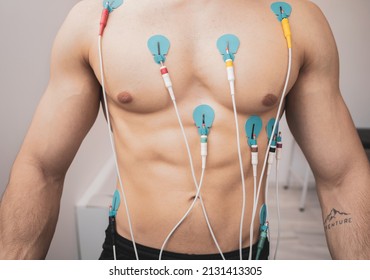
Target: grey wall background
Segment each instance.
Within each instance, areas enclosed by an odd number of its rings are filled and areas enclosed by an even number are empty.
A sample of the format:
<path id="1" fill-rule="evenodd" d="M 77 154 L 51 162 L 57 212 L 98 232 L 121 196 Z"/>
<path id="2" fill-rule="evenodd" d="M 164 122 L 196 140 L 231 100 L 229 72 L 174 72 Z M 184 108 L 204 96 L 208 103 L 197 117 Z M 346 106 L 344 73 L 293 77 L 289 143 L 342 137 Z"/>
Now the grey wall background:
<path id="1" fill-rule="evenodd" d="M 53 42 L 57 32 L 69 11 L 79 1 L 75 0 L 52 1 L 40 0 L 15 2 L 0 0 L 0 32 L 2 36 L 0 46 L 0 80 L 1 90 L 0 113 L 0 129 L 1 133 L 0 144 L 0 194 L 5 190 L 11 166 L 17 154 L 38 103 L 46 87 L 49 77 L 49 59 Z M 107 129 L 103 119 L 100 115 L 98 120 L 84 141 L 70 168 L 66 178 L 58 226 L 47 259 L 78 259 L 78 247 L 76 233 L 75 204 L 100 168 L 110 155 L 109 139 L 107 137 Z"/>
<path id="2" fill-rule="evenodd" d="M 32 118 L 34 111 L 45 88 L 49 77 L 49 59 L 52 43 L 57 31 L 62 23 L 68 12 L 78 0 L 50 1 L 43 0 L 23 1 L 9 1 L 1 0 L 0 5 L 0 83 L 1 87 L 0 116 L 0 195 L 4 190 L 7 183 L 11 166 L 19 149 Z M 342 93 L 357 127 L 370 127 L 370 87 L 369 83 L 370 73 L 370 31 L 370 0 L 339 0 L 333 1 L 315 0 L 327 17 L 337 41 L 341 62 L 341 85 Z M 96 123 L 84 141 L 67 175 L 58 226 L 47 259 L 78 259 L 78 243 L 76 235 L 75 205 L 100 168 L 107 160 L 111 154 L 104 120 L 100 114 Z M 286 144 L 293 142 L 285 125 L 282 123 Z M 284 175 L 288 173 L 286 161 L 281 165 L 282 175 L 281 179 L 284 183 Z"/>

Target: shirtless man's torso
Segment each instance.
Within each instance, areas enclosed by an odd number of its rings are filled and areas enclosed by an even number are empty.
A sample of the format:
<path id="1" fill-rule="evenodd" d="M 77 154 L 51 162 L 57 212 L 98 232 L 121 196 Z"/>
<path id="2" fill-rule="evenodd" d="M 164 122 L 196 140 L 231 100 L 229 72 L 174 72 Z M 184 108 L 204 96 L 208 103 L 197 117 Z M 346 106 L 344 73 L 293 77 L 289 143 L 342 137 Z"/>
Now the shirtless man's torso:
<path id="1" fill-rule="evenodd" d="M 226 252 L 236 250 L 239 245 L 239 227 L 242 204 L 242 187 L 236 142 L 234 115 L 224 61 L 216 46 L 217 39 L 222 35 L 229 33 L 236 35 L 242 43 L 234 61 L 236 81 L 236 100 L 240 129 L 247 194 L 247 204 L 244 225 L 243 247 L 249 246 L 249 227 L 251 220 L 253 200 L 253 178 L 250 161 L 250 151 L 244 131 L 244 123 L 250 115 L 259 115 L 266 126 L 269 119 L 275 117 L 287 70 L 288 52 L 281 26 L 270 8 L 270 2 L 237 1 L 229 6 L 220 1 L 195 1 L 191 3 L 182 1 L 147 1 L 133 2 L 127 1 L 111 14 L 103 38 L 103 54 L 106 87 L 121 175 L 124 181 L 136 242 L 160 249 L 167 235 L 184 214 L 194 199 L 196 191 L 191 175 L 188 157 L 173 105 L 160 76 L 159 69 L 147 47 L 147 40 L 154 34 L 163 34 L 170 40 L 171 45 L 166 64 L 171 76 L 177 103 L 192 153 L 196 175 L 199 182 L 201 167 L 199 136 L 192 117 L 193 111 L 199 104 L 207 104 L 214 109 L 216 117 L 209 136 L 207 165 L 202 188 L 202 196 L 212 227 L 222 249 Z M 217 253 L 217 249 L 208 230 L 201 207 L 198 202 L 189 216 L 176 231 L 166 247 L 169 251 L 194 254 Z M 100 78 L 96 36 L 92 36 L 89 58 L 96 76 Z M 120 207 L 117 218 L 119 234 L 130 238 L 124 207 Z M 294 84 L 299 68 L 300 51 L 297 47 L 290 87 Z M 267 142 L 266 132 L 257 140 L 260 144 L 260 162 L 262 162 Z M 259 223 L 258 218 L 254 226 L 257 233 Z M 90 21 L 92 30 L 96 24 Z M 254 234 L 255 242 L 259 234 Z M 264 200 L 261 194 L 260 203 Z"/>
<path id="2" fill-rule="evenodd" d="M 259 149 L 259 175 L 268 142 L 264 127 L 270 119 L 275 117 L 282 92 L 288 67 L 288 51 L 281 25 L 270 9 L 271 1 L 224 1 L 212 0 L 182 1 L 149 0 L 135 1 L 128 0 L 111 13 L 102 40 L 105 81 L 109 110 L 120 170 L 128 203 L 136 243 L 160 249 L 164 239 L 184 214 L 194 199 L 196 190 L 191 174 L 188 156 L 173 105 L 164 85 L 157 65 L 147 47 L 147 41 L 153 34 L 165 35 L 172 43 L 165 63 L 170 73 L 178 107 L 189 143 L 197 180 L 201 174 L 200 139 L 192 117 L 193 111 L 198 105 L 207 104 L 215 110 L 215 120 L 208 139 L 207 165 L 201 194 L 215 235 L 224 253 L 239 249 L 239 232 L 242 203 L 242 187 L 236 140 L 234 114 L 224 62 L 216 46 L 217 39 L 224 34 L 234 34 L 240 39 L 240 46 L 234 61 L 236 98 L 246 190 L 246 203 L 242 242 L 244 247 L 250 246 L 249 235 L 253 201 L 253 180 L 250 151 L 244 131 L 245 121 L 252 115 L 259 115 L 263 122 L 263 130 L 258 139 Z M 51 80 L 20 154 L 28 154 L 19 158 L 17 162 L 36 162 L 36 157 L 47 170 L 38 162 L 32 166 L 43 171 L 38 181 L 49 173 L 58 186 L 62 185 L 64 175 L 82 140 L 95 120 L 101 101 L 101 93 L 98 48 L 98 34 L 102 5 L 101 1 L 86 0 L 81 2 L 72 10 L 57 36 L 52 55 Z M 323 151 L 316 136 L 320 134 L 323 140 L 343 134 L 347 135 L 340 145 L 351 146 L 359 140 L 346 131 L 355 130 L 339 93 L 338 82 L 338 62 L 335 44 L 330 29 L 318 8 L 308 1 L 291 0 L 293 11 L 289 19 L 293 37 L 293 60 L 285 106 L 290 127 L 309 160 L 318 183 L 327 186 L 334 181 L 340 185 L 338 178 L 348 166 L 332 167 L 330 163 L 339 162 L 343 156 L 351 162 L 356 160 L 345 151 L 335 152 L 339 144 L 328 142 L 327 150 Z M 209 254 L 218 252 L 209 232 L 200 204 L 197 203 L 191 213 L 176 231 L 167 244 L 166 250 L 179 253 L 198 254 Z M 328 187 L 319 192 L 325 216 L 336 204 L 349 208 L 334 193 L 332 188 Z M 125 207 L 120 206 L 117 217 L 117 232 L 130 240 L 130 234 Z M 359 148 L 353 148 L 364 181 L 369 179 L 367 166 Z M 48 245 L 35 240 L 43 253 L 30 256 L 42 257 Z M 258 240 L 259 222 L 257 217 L 254 226 L 254 243 Z M 53 226 L 44 226 L 48 241 L 52 238 Z M 56 192 L 59 197 L 62 189 L 37 193 L 37 197 Z M 257 210 L 264 202 L 264 196 L 260 195 Z M 336 240 L 330 241 L 329 231 L 329 245 L 332 251 Z M 55 219 L 56 214 L 52 212 L 46 219 Z M 344 194 L 346 187 L 338 187 Z M 40 131 L 46 139 L 40 140 Z M 358 210 L 350 209 L 354 216 Z"/>

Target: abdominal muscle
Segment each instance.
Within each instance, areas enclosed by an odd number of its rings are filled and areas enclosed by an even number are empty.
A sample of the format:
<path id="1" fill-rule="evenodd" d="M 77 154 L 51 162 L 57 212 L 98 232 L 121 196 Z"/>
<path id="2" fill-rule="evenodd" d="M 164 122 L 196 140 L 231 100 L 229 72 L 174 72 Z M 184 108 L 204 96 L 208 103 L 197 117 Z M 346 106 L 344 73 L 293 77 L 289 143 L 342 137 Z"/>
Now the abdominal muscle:
<path id="1" fill-rule="evenodd" d="M 131 220 L 135 242 L 150 247 L 160 249 L 169 233 L 182 218 L 194 201 L 197 191 L 193 178 L 184 140 L 174 112 L 167 112 L 159 115 L 156 122 L 150 121 L 153 117 L 141 116 L 142 120 L 140 128 L 129 123 L 138 123 L 136 117 L 120 117 L 118 122 L 114 122 L 117 133 L 115 133 L 119 161 L 119 165 Z M 216 119 L 208 137 L 208 158 L 200 193 L 211 226 L 222 251 L 227 252 L 238 249 L 243 195 L 239 161 L 237 151 L 235 128 L 232 111 L 215 105 Z M 165 250 L 178 253 L 201 254 L 210 254 L 218 252 L 206 222 L 200 199 L 197 199 L 193 209 L 173 234 L 166 245 Z M 247 116 L 240 116 L 239 124 L 241 136 L 241 145 L 246 191 L 246 204 L 242 239 L 243 247 L 249 247 L 250 227 L 253 203 L 253 177 L 251 171 L 249 148 L 242 129 Z M 191 152 L 197 184 L 199 184 L 201 173 L 200 140 L 198 133 L 190 118 L 184 115 L 183 121 Z M 126 210 L 122 203 L 117 214 L 117 231 L 123 237 L 131 239 Z M 254 228 L 254 243 L 258 238 L 258 214 Z M 263 156 L 266 145 L 261 145 L 259 162 L 263 162 Z M 179 105 L 183 112 L 193 112 L 185 105 Z M 262 204 L 264 191 L 261 191 L 258 210 Z M 261 164 L 258 172 L 261 173 Z"/>

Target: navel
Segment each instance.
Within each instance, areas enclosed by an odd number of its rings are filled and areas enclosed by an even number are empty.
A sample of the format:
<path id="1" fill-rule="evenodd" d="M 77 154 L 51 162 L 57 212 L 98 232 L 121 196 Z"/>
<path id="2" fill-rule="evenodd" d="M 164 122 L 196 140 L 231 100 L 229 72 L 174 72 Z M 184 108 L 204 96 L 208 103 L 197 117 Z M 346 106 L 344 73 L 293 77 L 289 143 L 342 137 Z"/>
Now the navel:
<path id="1" fill-rule="evenodd" d="M 278 99 L 275 95 L 271 94 L 267 94 L 264 98 L 263 97 L 262 104 L 267 107 L 271 107 L 275 105 L 277 103 Z"/>
<path id="2" fill-rule="evenodd" d="M 128 92 L 124 91 L 124 92 L 119 93 L 117 97 L 118 101 L 123 104 L 127 104 L 133 101 L 133 99 L 132 95 Z"/>

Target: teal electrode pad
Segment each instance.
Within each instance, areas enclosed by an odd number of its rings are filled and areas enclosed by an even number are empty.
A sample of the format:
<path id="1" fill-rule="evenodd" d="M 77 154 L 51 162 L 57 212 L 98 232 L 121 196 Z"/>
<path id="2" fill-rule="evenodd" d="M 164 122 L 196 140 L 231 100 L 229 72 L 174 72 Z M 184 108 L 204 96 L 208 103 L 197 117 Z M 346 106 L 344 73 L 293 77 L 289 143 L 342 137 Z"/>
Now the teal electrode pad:
<path id="1" fill-rule="evenodd" d="M 207 129 L 211 128 L 215 118 L 215 114 L 213 109 L 208 105 L 203 104 L 205 105 L 200 105 L 194 109 L 193 114 L 193 118 L 194 122 L 198 129 L 199 135 L 203 133 L 202 127 L 203 129 L 203 123 Z"/>
<path id="2" fill-rule="evenodd" d="M 252 115 L 254 116 L 249 117 L 245 124 L 245 130 L 248 140 L 248 144 L 249 146 L 258 144 L 256 142 L 256 141 L 262 129 L 262 121 L 260 117 L 258 116 Z"/>
<path id="3" fill-rule="evenodd" d="M 104 8 L 108 8 L 110 13 L 111 12 L 113 12 L 111 11 L 117 8 L 123 4 L 123 0 L 103 0 L 103 6 Z"/>
<path id="4" fill-rule="evenodd" d="M 223 57 L 224 61 L 228 59 L 230 59 L 234 60 L 236 54 L 240 44 L 239 38 L 232 34 L 226 34 L 222 36 L 217 40 L 217 47 L 220 53 Z M 230 53 L 227 53 L 227 49 L 228 51 Z"/>
<path id="5" fill-rule="evenodd" d="M 292 7 L 287 3 L 283 2 L 276 2 L 272 4 L 271 5 L 271 9 L 273 12 L 277 17 L 280 22 L 285 18 L 288 18 L 290 15 L 292 11 Z"/>
<path id="6" fill-rule="evenodd" d="M 150 37 L 147 43 L 147 45 L 154 58 L 154 59 L 157 64 L 164 63 L 169 50 L 170 44 L 169 40 L 164 36 L 162 35 L 155 35 L 151 37 Z"/>
<path id="7" fill-rule="evenodd" d="M 270 119 L 266 127 L 267 137 L 268 135 L 268 138 L 269 142 L 272 135 L 273 133 L 276 138 L 277 136 L 279 128 L 279 123 L 277 123 L 274 133 L 273 132 L 273 127 L 275 122 L 275 118 L 271 118 L 273 119 Z M 276 140 L 275 138 L 275 142 L 273 139 L 272 144 L 275 143 L 276 145 Z"/>

